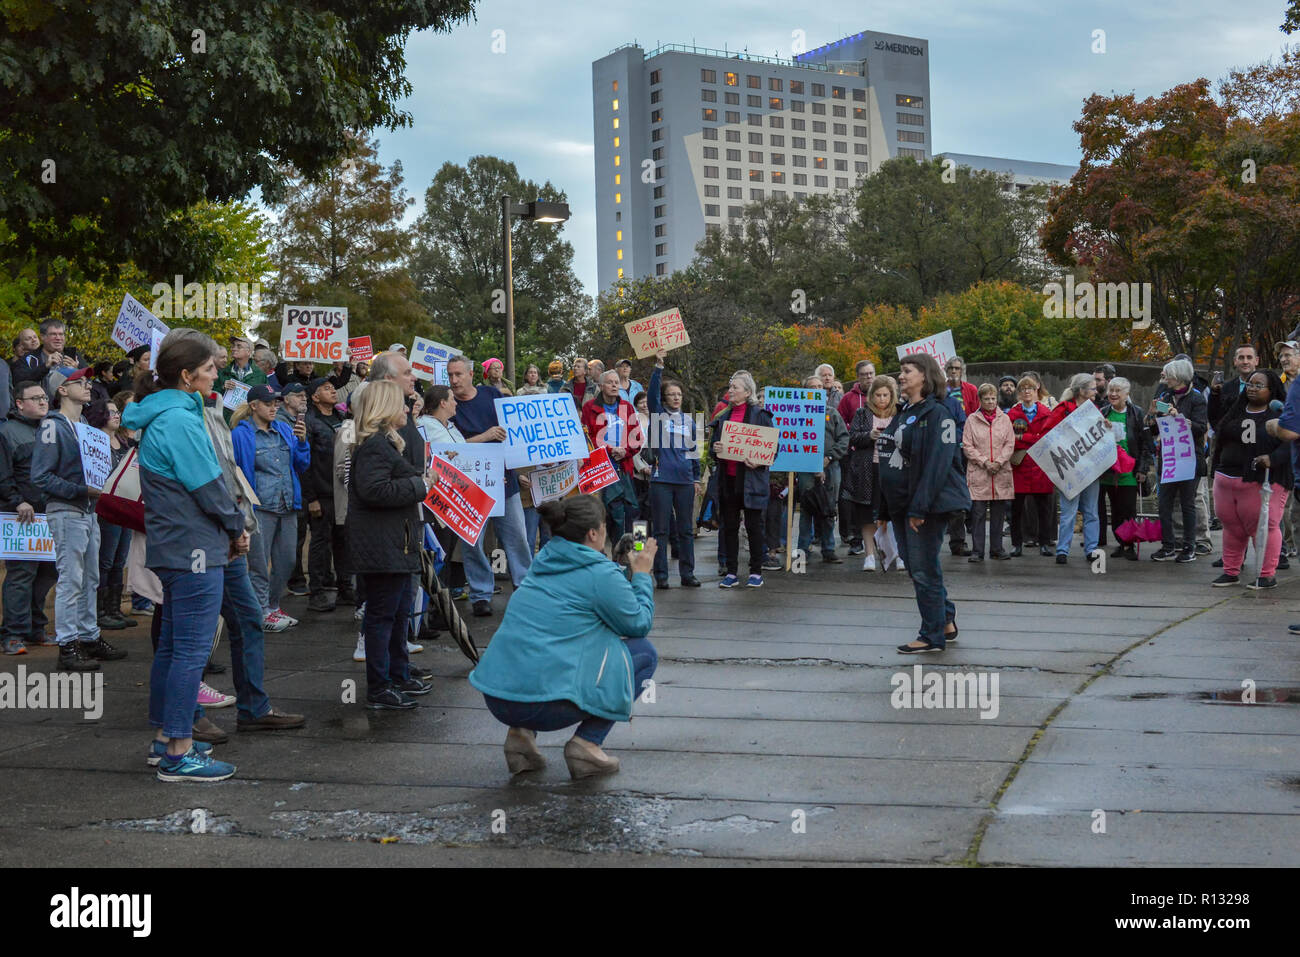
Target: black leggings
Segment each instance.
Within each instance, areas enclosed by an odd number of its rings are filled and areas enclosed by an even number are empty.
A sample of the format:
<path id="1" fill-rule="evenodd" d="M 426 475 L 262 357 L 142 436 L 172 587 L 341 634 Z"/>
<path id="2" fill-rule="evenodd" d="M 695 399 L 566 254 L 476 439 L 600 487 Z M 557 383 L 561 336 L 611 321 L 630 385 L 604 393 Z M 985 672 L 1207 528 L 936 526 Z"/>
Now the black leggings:
<path id="1" fill-rule="evenodd" d="M 734 575 L 738 573 L 739 524 L 743 512 L 749 545 L 749 574 L 761 576 L 764 553 L 764 531 L 765 517 L 763 509 L 744 508 L 743 485 L 746 471 L 744 465 L 738 465 L 736 476 L 727 476 L 724 471 L 720 477 L 721 523 L 726 556 L 727 573 Z"/>
<path id="2" fill-rule="evenodd" d="M 1038 539 L 1040 546 L 1053 545 L 1055 539 L 1053 518 L 1052 493 L 1017 493 L 1013 501 L 1011 527 L 1011 537 L 1013 548 L 1021 547 L 1023 543 L 1023 523 L 1026 507 L 1031 505 L 1036 513 L 1038 525 Z"/>

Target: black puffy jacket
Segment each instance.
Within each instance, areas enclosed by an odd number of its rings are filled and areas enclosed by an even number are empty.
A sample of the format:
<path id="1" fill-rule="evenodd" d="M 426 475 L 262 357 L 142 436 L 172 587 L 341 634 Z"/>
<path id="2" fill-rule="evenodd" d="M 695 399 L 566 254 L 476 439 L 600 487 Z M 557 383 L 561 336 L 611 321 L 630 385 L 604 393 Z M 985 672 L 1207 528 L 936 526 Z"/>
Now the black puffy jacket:
<path id="1" fill-rule="evenodd" d="M 423 528 L 418 506 L 428 494 L 421 472 L 410 464 L 383 433 L 376 433 L 356 448 L 353 454 L 348 489 L 348 509 L 346 527 L 353 568 L 360 574 L 418 573 L 421 568 L 420 553 L 423 547 Z"/>

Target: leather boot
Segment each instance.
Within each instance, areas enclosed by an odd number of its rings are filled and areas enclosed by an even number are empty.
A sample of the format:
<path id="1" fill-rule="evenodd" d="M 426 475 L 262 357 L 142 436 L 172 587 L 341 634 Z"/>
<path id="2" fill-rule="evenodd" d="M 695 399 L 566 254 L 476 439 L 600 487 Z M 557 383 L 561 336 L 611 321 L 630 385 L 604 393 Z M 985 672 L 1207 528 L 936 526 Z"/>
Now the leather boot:
<path id="1" fill-rule="evenodd" d="M 96 600 L 97 608 L 97 625 L 102 630 L 121 630 L 127 627 L 126 623 L 118 616 L 111 614 L 109 608 L 109 588 L 102 587 L 97 590 Z"/>
<path id="2" fill-rule="evenodd" d="M 123 621 L 125 627 L 134 627 L 139 624 L 137 620 L 129 615 L 121 611 L 124 592 L 124 585 L 119 584 L 112 587 L 110 591 L 109 602 L 109 610 Z"/>

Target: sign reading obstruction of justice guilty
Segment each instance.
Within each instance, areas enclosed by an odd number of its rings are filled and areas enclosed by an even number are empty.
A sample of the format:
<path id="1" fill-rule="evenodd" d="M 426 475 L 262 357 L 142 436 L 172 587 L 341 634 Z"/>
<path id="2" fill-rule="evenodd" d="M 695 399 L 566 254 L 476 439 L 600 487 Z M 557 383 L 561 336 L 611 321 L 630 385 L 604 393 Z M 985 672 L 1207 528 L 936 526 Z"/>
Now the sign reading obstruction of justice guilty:
<path id="1" fill-rule="evenodd" d="M 669 309 L 625 324 L 626 333 L 637 357 L 642 358 L 653 355 L 660 349 L 672 350 L 688 344 L 690 341 L 679 308 Z"/>
<path id="2" fill-rule="evenodd" d="M 1181 416 L 1164 415 L 1156 419 L 1161 439 L 1161 482 L 1178 482 L 1194 479 L 1196 474 L 1196 455 L 1194 438 L 1189 420 Z"/>
<path id="3" fill-rule="evenodd" d="M 33 523 L 21 523 L 16 513 L 0 513 L 0 559 L 9 560 L 38 561 L 54 561 L 56 557 L 54 543 L 45 514 L 35 514 Z"/>
<path id="4" fill-rule="evenodd" d="M 502 517 L 505 513 L 505 448 L 498 443 L 429 443 L 428 448 L 432 455 L 453 464 L 459 471 L 473 480 L 480 488 L 495 499 L 488 517 Z"/>
<path id="5" fill-rule="evenodd" d="M 471 545 L 477 544 L 494 504 L 494 499 L 469 477 L 444 459 L 434 456 L 431 466 L 435 481 L 424 502 L 425 506 L 442 520 L 461 539 Z"/>
<path id="6" fill-rule="evenodd" d="M 128 293 L 125 297 L 110 338 L 127 353 L 141 346 L 153 347 L 154 339 L 151 331 L 156 330 L 164 336 L 170 331 L 168 326 L 155 316 L 151 312 Z"/>
<path id="7" fill-rule="evenodd" d="M 546 464 L 562 461 L 586 459 L 588 454 L 585 433 L 576 409 L 570 396 L 564 393 L 495 398 L 494 402 L 499 425 L 507 432 L 505 467 L 510 468 Z"/>
<path id="8" fill-rule="evenodd" d="M 346 307 L 326 307 L 306 305 L 285 305 L 280 346 L 284 362 L 307 361 L 324 364 L 349 360 L 348 325 L 348 311 Z"/>
<path id="9" fill-rule="evenodd" d="M 957 354 L 951 330 L 946 331 L 895 347 L 899 360 L 908 355 L 923 353 L 933 356 L 942 370 L 951 358 Z"/>
<path id="10" fill-rule="evenodd" d="M 1093 402 L 1085 402 L 1042 437 L 1029 451 L 1029 455 L 1053 482 L 1065 497 L 1075 498 L 1102 474 L 1116 463 L 1118 447 L 1113 432 Z"/>
<path id="11" fill-rule="evenodd" d="M 749 457 L 755 457 L 760 465 L 772 465 L 777 456 L 779 432 L 776 428 L 726 420 L 723 424 L 720 440 L 721 450 L 716 457 L 721 460 L 742 461 Z"/>
<path id="12" fill-rule="evenodd" d="M 826 404 L 826 391 L 821 389 L 769 387 L 765 387 L 763 403 L 765 409 L 772 414 L 774 426 L 779 431 L 779 449 L 771 469 L 777 472 L 802 472 L 821 473 L 824 466 L 822 444 L 825 430 Z"/>

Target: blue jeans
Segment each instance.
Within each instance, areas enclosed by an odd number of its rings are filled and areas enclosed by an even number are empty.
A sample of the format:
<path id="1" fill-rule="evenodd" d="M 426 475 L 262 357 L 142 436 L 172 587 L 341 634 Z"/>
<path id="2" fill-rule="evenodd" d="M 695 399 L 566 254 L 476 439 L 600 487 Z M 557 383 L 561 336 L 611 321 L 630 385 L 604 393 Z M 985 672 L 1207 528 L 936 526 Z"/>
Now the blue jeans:
<path id="1" fill-rule="evenodd" d="M 532 559 L 525 536 L 525 521 L 520 496 L 516 494 L 505 499 L 505 515 L 490 520 L 500 546 L 504 551 L 512 581 L 516 589 L 521 584 L 529 569 Z M 481 540 L 479 544 L 474 546 L 463 544 L 462 559 L 467 580 L 469 584 L 471 601 L 491 601 L 494 591 L 493 571 L 490 560 L 484 553 Z"/>
<path id="2" fill-rule="evenodd" d="M 123 585 L 123 574 L 128 556 L 131 538 L 129 530 L 101 519 L 99 523 L 100 535 L 99 562 L 99 588 L 112 588 Z M 113 607 L 112 612 L 119 610 Z"/>
<path id="3" fill-rule="evenodd" d="M 668 578 L 669 540 L 674 536 L 677 543 L 679 570 L 682 581 L 694 577 L 694 547 L 692 526 L 694 502 L 694 485 L 658 482 L 650 482 L 651 511 L 654 523 L 653 534 L 659 545 L 654 561 L 654 576 L 656 580 L 666 582 Z"/>
<path id="4" fill-rule="evenodd" d="M 149 722 L 155 728 L 161 728 L 167 738 L 187 738 L 192 736 L 200 679 L 211 650 L 216 619 L 221 612 L 225 570 L 219 565 L 200 573 L 171 569 L 155 570 L 163 586 L 164 601 L 159 642 L 152 664 L 150 679 Z"/>
<path id="5" fill-rule="evenodd" d="M 366 655 L 367 693 L 372 696 L 382 691 L 391 683 L 409 679 L 409 658 L 406 643 L 409 616 L 413 599 L 412 576 L 405 573 L 387 574 L 368 574 L 363 572 L 360 577 L 365 581 L 366 605 L 363 625 Z"/>
<path id="6" fill-rule="evenodd" d="M 945 646 L 945 623 L 955 620 L 955 606 L 948 598 L 943 580 L 940 556 L 944 536 L 948 526 L 948 515 L 928 515 L 919 530 L 913 531 L 906 517 L 892 520 L 898 548 L 913 583 L 917 604 L 921 617 L 921 627 L 918 638 L 941 648 Z"/>
<path id="7" fill-rule="evenodd" d="M 264 652 L 263 612 L 252 587 L 246 557 L 240 556 L 225 566 L 221 614 L 226 623 L 231 655 L 232 678 L 235 686 L 238 713 L 242 718 L 260 718 L 271 711 L 271 703 L 263 688 Z"/>
<path id="8" fill-rule="evenodd" d="M 614 726 L 614 721 L 597 717 L 583 711 L 572 701 L 563 699 L 544 702 L 516 702 L 484 694 L 484 699 L 489 711 L 504 725 L 541 732 L 561 730 L 577 723 L 576 736 L 600 746 Z M 636 697 L 641 694 L 645 684 L 654 674 L 658 660 L 657 653 L 648 638 L 625 639 L 627 648 L 632 657 Z"/>
<path id="9" fill-rule="evenodd" d="M 55 618 L 56 640 L 60 646 L 67 647 L 75 640 L 91 643 L 98 641 L 100 637 L 95 597 L 99 583 L 99 526 L 95 514 L 76 511 L 60 510 L 47 513 L 47 521 L 55 544 L 56 564 L 58 578 L 55 587 Z"/>
<path id="10" fill-rule="evenodd" d="M 297 516 L 295 512 L 278 513 L 257 509 L 259 530 L 251 535 L 249 556 L 249 569 L 254 590 L 265 614 L 278 610 L 286 587 L 294 567 L 297 542 Z"/>
<path id="11" fill-rule="evenodd" d="M 1065 555 L 1069 553 L 1072 541 L 1075 515 L 1082 508 L 1083 516 L 1084 555 L 1087 556 L 1097 549 L 1100 533 L 1100 523 L 1098 505 L 1100 478 L 1082 490 L 1076 498 L 1060 497 L 1060 518 L 1057 536 L 1056 551 L 1058 555 Z"/>
<path id="12" fill-rule="evenodd" d="M 540 514 L 535 507 L 527 507 L 523 509 L 525 525 L 525 535 L 526 543 L 530 555 L 534 554 L 550 540 L 551 536 L 549 525 L 542 521 Z"/>

